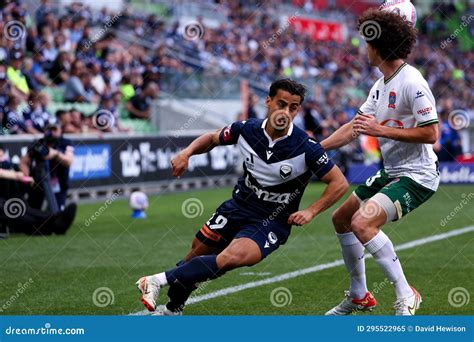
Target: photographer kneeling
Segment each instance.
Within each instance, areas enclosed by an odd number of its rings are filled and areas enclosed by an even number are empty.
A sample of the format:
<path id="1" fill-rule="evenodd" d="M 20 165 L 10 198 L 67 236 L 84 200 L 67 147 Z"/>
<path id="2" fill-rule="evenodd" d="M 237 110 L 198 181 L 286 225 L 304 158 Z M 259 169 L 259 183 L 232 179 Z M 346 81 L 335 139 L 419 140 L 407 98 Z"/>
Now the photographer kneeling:
<path id="1" fill-rule="evenodd" d="M 64 211 L 53 214 L 48 213 L 29 207 L 18 195 L 15 184 L 22 184 L 34 186 L 34 182 L 33 178 L 25 175 L 20 171 L 16 171 L 11 163 L 5 159 L 4 147 L 0 145 L 0 181 L 3 191 L 0 192 L 0 225 L 3 228 L 1 233 L 2 237 L 7 237 L 9 231 L 6 227 L 13 229 L 14 232 L 21 232 L 30 235 L 49 235 L 53 233 L 60 234 L 65 234 L 74 221 L 77 208 L 75 204 L 68 205 Z"/>
<path id="2" fill-rule="evenodd" d="M 20 169 L 25 175 L 30 176 L 34 179 L 35 184 L 29 193 L 28 201 L 31 207 L 40 209 L 45 198 L 47 199 L 49 210 L 52 214 L 56 214 L 59 210 L 64 210 L 69 182 L 69 168 L 73 160 L 73 148 L 70 140 L 63 138 L 61 127 L 57 124 L 47 125 L 43 138 L 29 146 L 27 154 L 21 158 Z"/>

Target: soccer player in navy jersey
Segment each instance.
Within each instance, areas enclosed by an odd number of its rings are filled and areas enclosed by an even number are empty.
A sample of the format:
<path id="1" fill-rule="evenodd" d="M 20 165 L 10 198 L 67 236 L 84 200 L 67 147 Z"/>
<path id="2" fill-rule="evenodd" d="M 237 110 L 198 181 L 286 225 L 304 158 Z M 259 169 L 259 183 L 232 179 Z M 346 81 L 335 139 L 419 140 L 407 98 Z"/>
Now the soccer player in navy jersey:
<path id="1" fill-rule="evenodd" d="M 148 310 L 158 315 L 180 315 L 188 298 L 199 282 L 214 279 L 235 268 L 255 265 L 287 241 L 293 224 L 299 226 L 308 223 L 316 216 L 336 203 L 348 189 L 348 183 L 339 169 L 328 157 L 325 151 L 318 142 L 308 137 L 304 131 L 294 126 L 292 122 L 300 109 L 305 96 L 305 87 L 289 78 L 273 82 L 265 101 L 268 111 L 266 120 L 254 119 L 235 123 L 213 133 L 206 133 L 195 140 L 171 161 L 174 176 L 179 177 L 186 171 L 190 156 L 207 152 L 219 145 L 237 144 L 243 157 L 244 176 L 240 178 L 233 191 L 232 198 L 224 202 L 196 234 L 190 251 L 176 267 L 157 274 L 140 278 L 136 284 L 142 295 L 141 300 Z M 305 209 L 299 211 L 299 204 L 304 191 L 313 174 L 327 185 L 321 197 Z M 160 289 L 169 285 L 169 302 L 157 310 L 156 302 Z"/>

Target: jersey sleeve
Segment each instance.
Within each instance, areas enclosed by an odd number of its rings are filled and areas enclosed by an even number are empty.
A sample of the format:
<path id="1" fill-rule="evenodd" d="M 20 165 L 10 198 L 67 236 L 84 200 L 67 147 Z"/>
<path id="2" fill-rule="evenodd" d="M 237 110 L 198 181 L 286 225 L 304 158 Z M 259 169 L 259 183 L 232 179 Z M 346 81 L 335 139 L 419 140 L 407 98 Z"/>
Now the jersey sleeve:
<path id="1" fill-rule="evenodd" d="M 245 124 L 245 121 L 238 121 L 233 123 L 229 126 L 225 127 L 221 130 L 219 137 L 219 140 L 221 145 L 229 145 L 236 144 L 239 137 Z"/>
<path id="2" fill-rule="evenodd" d="M 372 87 L 366 100 L 361 106 L 358 111 L 356 115 L 358 114 L 362 114 L 362 113 L 370 115 L 375 115 L 376 109 L 376 100 L 377 102 L 379 96 L 378 92 L 377 87 L 378 82 L 377 81 L 373 87 Z"/>
<path id="3" fill-rule="evenodd" d="M 329 158 L 324 148 L 316 141 L 310 138 L 307 142 L 305 154 L 306 158 L 306 164 L 317 177 L 321 179 L 325 175 L 333 168 L 334 164 Z"/>
<path id="4" fill-rule="evenodd" d="M 438 122 L 438 118 L 434 96 L 429 88 L 428 84 L 424 81 L 420 82 L 411 82 L 407 84 L 406 93 L 406 97 L 408 101 L 408 104 L 412 111 L 417 123 L 417 126 L 420 127 Z"/>

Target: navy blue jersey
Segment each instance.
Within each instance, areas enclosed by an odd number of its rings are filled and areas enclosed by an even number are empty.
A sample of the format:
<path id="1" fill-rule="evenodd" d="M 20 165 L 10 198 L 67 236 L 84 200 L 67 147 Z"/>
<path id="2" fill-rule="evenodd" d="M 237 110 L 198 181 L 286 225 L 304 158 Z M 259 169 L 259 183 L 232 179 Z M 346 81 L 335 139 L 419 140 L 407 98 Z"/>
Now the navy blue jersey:
<path id="1" fill-rule="evenodd" d="M 298 210 L 299 204 L 306 186 L 313 174 L 320 178 L 330 171 L 334 165 L 320 144 L 311 138 L 302 130 L 291 124 L 287 135 L 273 141 L 264 128 L 268 120 L 251 119 L 246 121 L 236 122 L 222 130 L 219 138 L 222 145 L 237 144 L 243 157 L 244 175 L 239 180 L 233 191 L 233 198 L 239 205 L 252 210 L 256 216 L 266 219 L 286 221 L 289 215 Z"/>

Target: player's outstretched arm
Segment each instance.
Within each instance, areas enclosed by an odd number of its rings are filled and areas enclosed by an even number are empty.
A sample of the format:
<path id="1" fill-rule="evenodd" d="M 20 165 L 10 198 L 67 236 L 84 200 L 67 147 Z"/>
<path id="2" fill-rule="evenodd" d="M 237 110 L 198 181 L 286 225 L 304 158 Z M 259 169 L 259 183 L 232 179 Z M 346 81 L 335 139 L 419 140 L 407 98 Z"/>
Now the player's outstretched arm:
<path id="1" fill-rule="evenodd" d="M 325 139 L 320 143 L 322 147 L 326 150 L 331 150 L 339 148 L 350 143 L 358 136 L 354 134 L 353 127 L 353 121 L 350 121 L 342 126 L 334 132 L 329 137 Z"/>
<path id="2" fill-rule="evenodd" d="M 381 137 L 409 143 L 435 144 L 438 139 L 439 129 L 437 122 L 435 123 L 420 127 L 408 128 L 402 129 L 384 126 L 377 122 L 374 116 L 366 115 L 357 115 L 354 121 L 354 130 L 358 133 L 376 137 Z"/>
<path id="3" fill-rule="evenodd" d="M 210 133 L 206 133 L 197 138 L 186 148 L 177 154 L 171 161 L 172 169 L 172 173 L 174 177 L 179 177 L 187 170 L 188 166 L 189 159 L 191 156 L 207 152 L 211 150 L 216 146 L 220 145 L 219 136 L 221 129 L 220 129 L 215 132 Z"/>
<path id="4" fill-rule="evenodd" d="M 321 197 L 306 209 L 298 211 L 290 215 L 288 221 L 289 224 L 299 225 L 303 225 L 311 221 L 315 216 L 329 208 L 333 205 L 347 192 L 349 186 L 346 179 L 338 167 L 335 164 L 330 171 L 320 179 L 327 184 L 327 185 Z"/>

